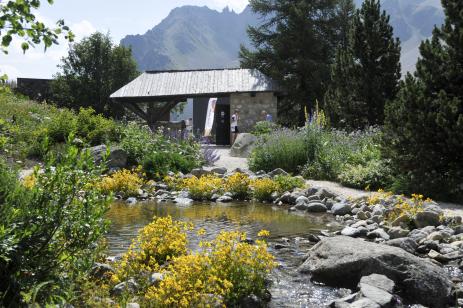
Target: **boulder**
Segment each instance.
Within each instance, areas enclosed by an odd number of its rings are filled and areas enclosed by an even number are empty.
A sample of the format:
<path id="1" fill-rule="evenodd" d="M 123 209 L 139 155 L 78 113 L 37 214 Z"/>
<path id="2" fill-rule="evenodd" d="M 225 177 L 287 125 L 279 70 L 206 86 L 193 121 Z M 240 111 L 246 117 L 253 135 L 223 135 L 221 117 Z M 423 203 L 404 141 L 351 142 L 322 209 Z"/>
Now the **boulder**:
<path id="1" fill-rule="evenodd" d="M 360 286 L 360 292 L 359 292 L 362 297 L 367 298 L 379 305 L 381 307 L 389 307 L 393 301 L 394 300 L 393 295 L 382 289 L 368 284 L 360 283 L 359 288 Z"/>
<path id="2" fill-rule="evenodd" d="M 288 174 L 287 172 L 280 168 L 278 168 L 274 170 L 267 174 L 269 175 L 269 176 L 273 178 L 274 177 L 278 175 L 282 175 L 287 176 Z"/>
<path id="3" fill-rule="evenodd" d="M 207 170 L 200 168 L 196 168 L 194 169 L 190 172 L 193 176 L 194 176 L 198 178 L 202 178 L 200 177 L 210 174 L 211 172 Z"/>
<path id="4" fill-rule="evenodd" d="M 89 148 L 89 150 L 94 159 L 95 163 L 99 164 L 106 157 L 106 162 L 108 169 L 120 168 L 124 168 L 127 166 L 127 162 L 128 156 L 126 152 L 120 148 L 116 147 L 111 147 L 109 150 L 109 156 L 106 156 L 108 153 L 108 148 L 105 144 Z"/>
<path id="5" fill-rule="evenodd" d="M 349 305 L 348 308 L 380 308 L 380 305 L 368 298 L 362 298 L 358 300 Z"/>
<path id="6" fill-rule="evenodd" d="M 372 231 L 367 234 L 367 237 L 372 239 L 379 238 L 380 238 L 387 241 L 388 239 L 389 241 L 390 237 L 383 228 L 379 228 Z"/>
<path id="7" fill-rule="evenodd" d="M 126 203 L 130 205 L 134 205 L 138 202 L 137 198 L 133 197 L 131 197 L 127 199 L 126 202 Z"/>
<path id="8" fill-rule="evenodd" d="M 110 292 L 112 296 L 120 296 L 127 293 L 132 294 L 136 292 L 139 288 L 139 286 L 135 281 L 134 279 L 130 279 L 127 281 L 125 281 L 118 284 L 113 288 Z"/>
<path id="9" fill-rule="evenodd" d="M 216 200 L 216 202 L 221 203 L 228 203 L 233 201 L 233 198 L 229 196 L 225 195 L 220 197 Z"/>
<path id="10" fill-rule="evenodd" d="M 332 206 L 331 211 L 334 215 L 339 215 L 341 216 L 352 213 L 351 212 L 351 208 L 349 204 L 341 203 L 337 203 Z"/>
<path id="11" fill-rule="evenodd" d="M 409 232 L 409 230 L 401 228 L 402 227 L 393 227 L 388 230 L 388 233 L 392 240 L 393 239 L 402 238 L 407 236 Z"/>
<path id="12" fill-rule="evenodd" d="M 373 286 L 377 288 L 383 289 L 385 291 L 389 293 L 393 293 L 395 285 L 393 281 L 385 276 L 383 275 L 376 274 L 372 274 L 372 275 L 362 277 L 359 284 L 359 289 L 363 285 L 368 285 Z"/>
<path id="13" fill-rule="evenodd" d="M 436 226 L 440 225 L 440 218 L 442 214 L 443 213 L 436 210 L 425 210 L 425 211 L 417 213 L 414 219 L 414 222 L 417 228 L 422 228 L 428 226 Z"/>
<path id="14" fill-rule="evenodd" d="M 308 204 L 307 204 L 306 208 L 307 212 L 318 213 L 323 213 L 327 211 L 327 207 L 322 203 L 318 202 L 312 202 Z"/>
<path id="15" fill-rule="evenodd" d="M 404 238 L 398 238 L 387 241 L 383 244 L 400 248 L 412 254 L 414 254 L 417 248 L 418 248 L 418 244 L 413 239 L 406 237 L 402 237 Z"/>
<path id="16" fill-rule="evenodd" d="M 324 238 L 309 251 L 306 260 L 300 268 L 301 273 L 310 273 L 313 280 L 321 282 L 331 286 L 349 288 L 354 289 L 362 277 L 376 273 L 384 275 L 395 282 L 398 288 L 408 301 L 434 307 L 443 307 L 447 305 L 452 287 L 452 283 L 442 268 L 428 260 L 417 257 L 399 248 L 386 245 L 377 244 L 354 238 L 342 236 Z"/>
<path id="17" fill-rule="evenodd" d="M 348 226 L 349 227 L 345 227 L 341 232 L 342 235 L 352 237 L 357 237 L 364 236 L 367 234 L 368 230 L 364 227 L 360 227 L 356 228 Z"/>
<path id="18" fill-rule="evenodd" d="M 223 175 L 227 173 L 227 169 L 223 167 L 218 167 L 211 169 L 211 172 L 217 174 Z"/>
<path id="19" fill-rule="evenodd" d="M 230 152 L 230 156 L 235 157 L 240 157 L 245 158 L 249 157 L 250 154 L 252 150 L 255 146 L 256 140 L 257 142 L 257 137 L 251 134 L 247 133 L 239 133 L 234 143 L 231 148 Z"/>
<path id="20" fill-rule="evenodd" d="M 98 279 L 102 279 L 105 277 L 109 277 L 109 275 L 115 272 L 113 267 L 107 264 L 101 263 L 95 263 L 92 268 L 90 273 L 94 278 Z"/>

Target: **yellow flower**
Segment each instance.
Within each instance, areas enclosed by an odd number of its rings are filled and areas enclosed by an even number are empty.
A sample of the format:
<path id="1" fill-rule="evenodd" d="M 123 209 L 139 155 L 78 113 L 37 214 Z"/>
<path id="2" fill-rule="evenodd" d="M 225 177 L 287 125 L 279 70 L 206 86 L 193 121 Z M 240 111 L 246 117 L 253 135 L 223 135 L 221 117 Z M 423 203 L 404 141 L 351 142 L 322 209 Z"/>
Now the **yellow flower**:
<path id="1" fill-rule="evenodd" d="M 270 232 L 266 230 L 262 230 L 260 231 L 259 231 L 257 235 L 259 236 L 257 237 L 268 237 L 270 236 Z"/>

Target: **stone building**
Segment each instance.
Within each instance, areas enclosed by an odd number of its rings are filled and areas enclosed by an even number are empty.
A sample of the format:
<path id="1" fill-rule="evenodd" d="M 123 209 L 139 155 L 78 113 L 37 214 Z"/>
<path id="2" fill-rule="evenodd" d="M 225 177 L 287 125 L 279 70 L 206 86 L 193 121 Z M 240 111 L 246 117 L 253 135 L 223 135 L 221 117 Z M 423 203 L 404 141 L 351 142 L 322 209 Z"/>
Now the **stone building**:
<path id="1" fill-rule="evenodd" d="M 209 70 L 162 71 L 147 71 L 128 84 L 111 95 L 112 101 L 121 105 L 135 113 L 147 122 L 150 127 L 157 127 L 159 122 L 169 122 L 171 110 L 180 103 L 193 99 L 193 122 L 194 132 L 201 134 L 204 130 L 209 98 L 217 98 L 214 121 L 213 133 L 216 143 L 225 145 L 230 143 L 230 118 L 235 110 L 239 110 L 239 132 L 249 132 L 257 122 L 263 120 L 262 114 L 263 110 L 272 115 L 274 122 L 278 118 L 278 102 L 282 92 L 277 83 L 257 70 L 245 69 L 211 69 Z"/>

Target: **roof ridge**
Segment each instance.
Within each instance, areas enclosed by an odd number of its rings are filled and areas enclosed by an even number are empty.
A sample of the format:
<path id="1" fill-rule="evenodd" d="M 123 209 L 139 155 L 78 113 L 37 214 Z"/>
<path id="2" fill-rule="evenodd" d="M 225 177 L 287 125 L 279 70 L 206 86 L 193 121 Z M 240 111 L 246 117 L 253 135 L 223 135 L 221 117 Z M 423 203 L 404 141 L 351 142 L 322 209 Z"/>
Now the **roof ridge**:
<path id="1" fill-rule="evenodd" d="M 246 70 L 246 68 L 213 68 L 211 69 L 195 69 L 175 70 L 147 70 L 144 72 L 149 74 L 162 73 L 170 73 L 189 72 L 195 72 L 212 71 L 216 71 L 235 70 Z"/>

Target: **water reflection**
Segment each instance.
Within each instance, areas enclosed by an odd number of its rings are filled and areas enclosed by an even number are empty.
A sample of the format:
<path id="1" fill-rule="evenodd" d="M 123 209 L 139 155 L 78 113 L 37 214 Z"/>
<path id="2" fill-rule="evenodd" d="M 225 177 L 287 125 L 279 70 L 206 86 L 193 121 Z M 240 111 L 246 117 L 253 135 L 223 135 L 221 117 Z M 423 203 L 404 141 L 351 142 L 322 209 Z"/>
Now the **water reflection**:
<path id="1" fill-rule="evenodd" d="M 304 256 L 309 246 L 306 238 L 311 233 L 315 233 L 323 229 L 339 229 L 333 220 L 333 216 L 328 214 L 320 215 L 288 214 L 287 210 L 269 205 L 236 203 L 230 204 L 200 203 L 187 207 L 183 207 L 168 203 L 157 203 L 153 202 L 130 206 L 123 204 L 114 204 L 107 215 L 112 222 L 110 232 L 107 237 L 109 246 L 110 254 L 114 255 L 125 252 L 131 241 L 142 227 L 151 222 L 154 216 L 171 216 L 175 219 L 193 222 L 197 229 L 202 228 L 206 229 L 206 238 L 210 240 L 219 232 L 223 230 L 238 230 L 246 232 L 250 238 L 255 238 L 257 233 L 263 229 L 270 230 L 269 248 L 276 258 L 280 265 L 273 275 L 274 284 L 271 289 L 272 297 L 271 307 L 321 307 L 336 297 L 336 289 L 315 285 L 309 281 L 309 277 L 298 275 L 296 269 L 303 261 Z M 189 237 L 190 249 L 195 249 L 198 244 L 198 239 L 193 231 Z M 332 227 L 328 228 L 327 223 L 332 224 Z M 277 250 L 276 244 L 281 245 Z"/>

